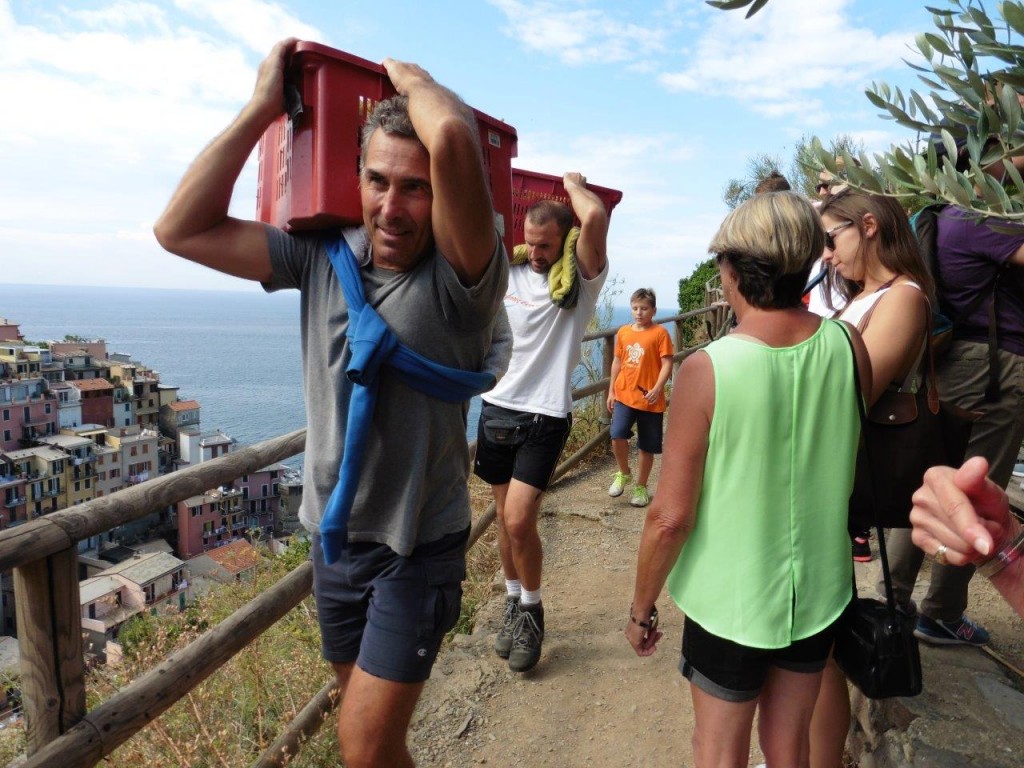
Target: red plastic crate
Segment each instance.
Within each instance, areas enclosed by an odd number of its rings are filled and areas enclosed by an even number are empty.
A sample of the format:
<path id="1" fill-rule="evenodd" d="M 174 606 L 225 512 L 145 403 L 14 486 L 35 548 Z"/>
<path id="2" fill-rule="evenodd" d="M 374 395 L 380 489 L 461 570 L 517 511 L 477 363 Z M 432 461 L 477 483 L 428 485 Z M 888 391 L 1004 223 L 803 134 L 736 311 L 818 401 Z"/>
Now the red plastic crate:
<path id="1" fill-rule="evenodd" d="M 363 223 L 357 178 L 361 127 L 377 102 L 396 94 L 383 66 L 313 42 L 298 42 L 289 67 L 289 79 L 301 94 L 302 114 L 293 119 L 283 114 L 267 129 L 260 141 L 257 201 L 257 219 L 289 231 L 306 231 Z M 485 172 L 489 181 L 499 230 L 503 233 L 506 246 L 511 252 L 512 191 L 511 160 L 517 153 L 517 134 L 513 127 L 474 109 L 480 133 Z"/>
<path id="2" fill-rule="evenodd" d="M 571 201 L 563 185 L 562 177 L 512 168 L 512 243 L 519 244 L 524 242 L 524 225 L 526 212 L 530 205 L 542 199 L 552 199 L 562 202 L 571 207 Z M 587 182 L 587 188 L 596 194 L 603 203 L 610 217 L 614 208 L 622 199 L 622 192 L 614 189 L 597 186 Z M 579 220 L 574 215 L 574 224 L 579 226 Z"/>

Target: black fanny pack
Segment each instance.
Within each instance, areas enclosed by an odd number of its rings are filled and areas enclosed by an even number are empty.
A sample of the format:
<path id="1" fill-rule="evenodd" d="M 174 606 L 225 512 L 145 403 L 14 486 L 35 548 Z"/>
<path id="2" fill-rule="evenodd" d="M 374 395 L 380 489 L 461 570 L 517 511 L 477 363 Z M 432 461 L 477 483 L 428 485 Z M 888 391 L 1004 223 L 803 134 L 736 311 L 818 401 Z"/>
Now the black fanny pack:
<path id="1" fill-rule="evenodd" d="M 537 421 L 537 414 L 516 412 L 493 405 L 484 405 L 481 412 L 481 422 L 485 438 L 492 443 L 503 446 L 518 446 L 525 442 L 529 434 L 529 430 Z"/>

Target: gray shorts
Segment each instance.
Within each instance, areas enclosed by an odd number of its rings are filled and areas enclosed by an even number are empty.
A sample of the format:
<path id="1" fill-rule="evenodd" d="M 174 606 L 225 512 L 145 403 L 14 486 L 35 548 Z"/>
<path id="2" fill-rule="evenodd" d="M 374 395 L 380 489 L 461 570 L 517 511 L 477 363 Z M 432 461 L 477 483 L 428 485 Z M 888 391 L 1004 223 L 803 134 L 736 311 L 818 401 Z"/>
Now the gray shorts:
<path id="1" fill-rule="evenodd" d="M 465 577 L 465 548 L 469 533 L 467 529 L 417 547 L 409 557 L 401 557 L 385 545 L 371 542 L 350 543 L 336 563 L 325 565 L 318 534 L 313 538 L 314 592 L 322 638 L 323 658 L 332 663 L 356 662 L 367 673 L 393 682 L 416 683 L 427 680 L 444 636 L 456 623 L 460 614 L 462 590 L 461 584 Z"/>

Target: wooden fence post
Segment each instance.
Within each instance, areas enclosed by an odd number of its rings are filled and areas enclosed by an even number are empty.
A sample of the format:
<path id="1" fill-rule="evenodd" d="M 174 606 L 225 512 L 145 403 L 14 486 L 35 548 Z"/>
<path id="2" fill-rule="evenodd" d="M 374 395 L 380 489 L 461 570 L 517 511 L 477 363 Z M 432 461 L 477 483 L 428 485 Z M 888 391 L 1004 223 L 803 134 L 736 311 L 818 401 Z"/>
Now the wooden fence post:
<path id="1" fill-rule="evenodd" d="M 21 682 L 26 723 L 26 751 L 30 756 L 79 722 L 86 713 L 80 600 L 76 548 L 72 547 L 14 569 L 15 596 L 22 678 Z"/>
<path id="2" fill-rule="evenodd" d="M 610 379 L 612 365 L 614 358 L 616 335 L 604 338 L 602 353 L 602 378 L 609 381 L 609 390 L 613 383 Z M 599 412 L 603 414 L 598 421 L 603 425 L 610 424 L 610 416 L 601 404 Z M 605 399 L 608 396 L 606 392 Z"/>

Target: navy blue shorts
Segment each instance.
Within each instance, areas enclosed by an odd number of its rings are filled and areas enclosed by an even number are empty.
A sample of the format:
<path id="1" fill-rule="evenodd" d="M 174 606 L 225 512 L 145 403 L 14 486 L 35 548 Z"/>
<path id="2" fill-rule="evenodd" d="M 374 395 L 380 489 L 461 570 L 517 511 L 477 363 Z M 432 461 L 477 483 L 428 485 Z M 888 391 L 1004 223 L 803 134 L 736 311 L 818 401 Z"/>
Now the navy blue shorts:
<path id="1" fill-rule="evenodd" d="M 313 538 L 314 592 L 322 638 L 323 658 L 332 663 L 355 663 L 369 674 L 394 682 L 417 683 L 427 680 L 444 636 L 457 622 L 460 612 L 463 581 L 465 577 L 465 548 L 469 533 L 467 529 L 417 547 L 409 557 L 399 556 L 386 545 L 370 542 L 351 542 L 334 564 L 324 564 L 319 534 Z"/>
<path id="2" fill-rule="evenodd" d="M 732 702 L 743 702 L 756 699 L 760 694 L 769 671 L 772 666 L 794 672 L 812 674 L 823 671 L 831 650 L 837 629 L 838 620 L 823 631 L 779 649 L 763 649 L 744 646 L 714 635 L 687 617 L 684 624 L 680 672 L 694 685 L 716 698 Z"/>
<path id="3" fill-rule="evenodd" d="M 610 434 L 611 439 L 622 439 L 627 440 L 632 437 L 632 427 L 636 423 L 638 436 L 637 443 L 638 449 L 651 454 L 662 454 L 663 420 L 664 412 L 653 412 L 636 409 L 616 400 L 613 407 Z"/>
<path id="4" fill-rule="evenodd" d="M 477 446 L 473 472 L 490 485 L 505 485 L 513 478 L 542 491 L 546 490 L 568 438 L 572 422 L 571 414 L 563 418 L 511 410 L 483 402 L 478 425 Z M 510 426 L 518 422 L 521 426 L 498 430 L 484 428 L 486 424 L 494 424 L 501 422 Z"/>

